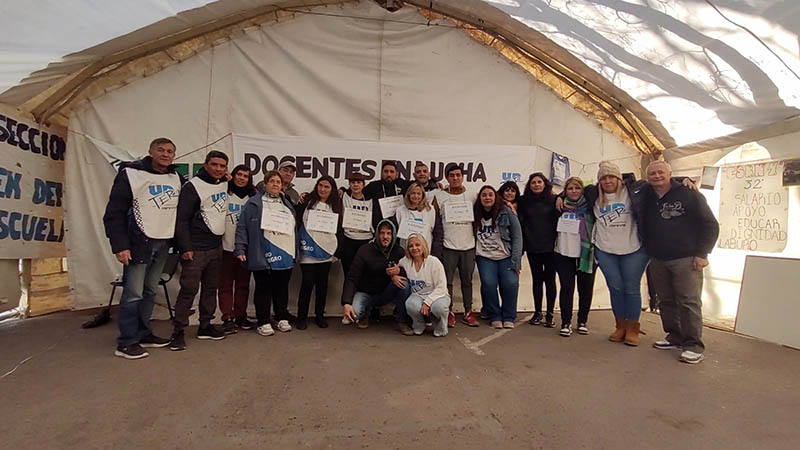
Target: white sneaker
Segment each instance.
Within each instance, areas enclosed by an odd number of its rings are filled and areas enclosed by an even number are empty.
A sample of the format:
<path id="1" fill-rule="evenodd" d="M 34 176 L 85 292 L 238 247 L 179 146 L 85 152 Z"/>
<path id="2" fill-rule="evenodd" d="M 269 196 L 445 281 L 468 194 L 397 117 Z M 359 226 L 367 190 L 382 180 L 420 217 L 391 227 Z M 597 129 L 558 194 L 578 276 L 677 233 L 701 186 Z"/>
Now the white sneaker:
<path id="1" fill-rule="evenodd" d="M 680 357 L 680 361 L 691 364 L 696 364 L 700 362 L 704 359 L 704 353 L 698 353 L 692 351 L 686 350 L 681 353 Z"/>
<path id="2" fill-rule="evenodd" d="M 510 321 L 507 321 L 503 322 L 503 328 L 508 329 L 513 329 L 514 327 L 514 322 Z"/>
<path id="3" fill-rule="evenodd" d="M 354 322 L 350 320 L 347 316 L 343 316 L 341 321 L 343 325 L 349 325 L 353 323 L 355 323 Z"/>
<path id="4" fill-rule="evenodd" d="M 278 323 L 277 327 L 279 331 L 284 332 L 288 332 L 292 330 L 292 328 L 288 321 L 289 320 L 280 320 Z"/>
<path id="5" fill-rule="evenodd" d="M 676 345 L 665 339 L 654 342 L 653 347 L 657 349 L 667 350 L 674 349 L 681 349 L 681 346 Z"/>
<path id="6" fill-rule="evenodd" d="M 572 329 L 570 324 L 564 324 L 560 330 L 559 334 L 564 337 L 570 337 L 572 333 Z"/>
<path id="7" fill-rule="evenodd" d="M 589 330 L 585 323 L 579 323 L 578 325 L 577 332 L 580 334 L 585 335 L 589 334 Z"/>
<path id="8" fill-rule="evenodd" d="M 257 329 L 257 333 L 262 336 L 271 336 L 275 334 L 275 333 L 271 325 L 272 324 L 266 324 L 259 326 Z"/>

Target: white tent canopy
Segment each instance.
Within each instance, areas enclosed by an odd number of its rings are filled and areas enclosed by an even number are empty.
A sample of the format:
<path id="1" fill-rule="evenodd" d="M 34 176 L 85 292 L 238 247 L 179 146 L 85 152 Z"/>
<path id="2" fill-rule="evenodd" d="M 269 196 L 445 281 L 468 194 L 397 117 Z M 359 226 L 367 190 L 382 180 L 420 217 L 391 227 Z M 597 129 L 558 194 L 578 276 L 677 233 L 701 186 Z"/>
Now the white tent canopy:
<path id="1" fill-rule="evenodd" d="M 797 115 L 800 91 L 800 63 L 798 56 L 798 31 L 800 27 L 800 6 L 796 2 L 775 0 L 663 0 L 658 2 L 610 0 L 445 0 L 404 2 L 477 26 L 510 42 L 553 57 L 565 67 L 555 67 L 558 73 L 572 72 L 600 92 L 607 94 L 614 109 L 628 111 L 645 126 L 644 135 L 654 135 L 652 150 L 682 146 L 751 130 L 755 131 L 725 144 L 741 143 L 770 134 L 770 126 Z M 0 38 L 4 69 L 0 75 L 0 101 L 14 106 L 26 105 L 40 118 L 47 108 L 36 109 L 37 95 L 104 58 L 191 30 L 206 31 L 202 28 L 229 18 L 244 20 L 272 10 L 295 11 L 304 6 L 335 3 L 331 1 L 223 0 L 207 4 L 202 0 L 161 0 L 106 2 L 99 8 L 91 1 L 25 3 L 18 0 L 4 2 Z M 52 63 L 19 82 L 30 70 L 44 67 L 48 60 Z M 697 148 L 703 150 L 721 145 L 717 141 Z M 94 71 L 109 70 L 103 64 Z"/>

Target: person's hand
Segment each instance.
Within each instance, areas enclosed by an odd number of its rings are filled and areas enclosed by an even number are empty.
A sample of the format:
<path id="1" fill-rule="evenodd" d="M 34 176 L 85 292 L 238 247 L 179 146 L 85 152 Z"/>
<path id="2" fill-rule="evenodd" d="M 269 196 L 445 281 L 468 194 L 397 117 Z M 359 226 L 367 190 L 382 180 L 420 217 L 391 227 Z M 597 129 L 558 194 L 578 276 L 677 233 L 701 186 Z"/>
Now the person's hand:
<path id="1" fill-rule="evenodd" d="M 246 255 L 242 254 L 237 256 L 237 259 L 242 262 L 246 262 Z"/>
<path id="2" fill-rule="evenodd" d="M 345 194 L 345 190 L 344 188 L 340 188 L 338 191 L 338 195 L 340 199 L 343 198 L 344 194 Z"/>
<path id="3" fill-rule="evenodd" d="M 116 257 L 118 261 L 124 265 L 128 265 L 131 259 L 131 254 L 129 249 L 127 249 L 119 252 L 115 254 Z"/>
<path id="4" fill-rule="evenodd" d="M 229 171 L 226 171 L 224 175 L 225 182 L 226 181 L 230 181 L 232 178 L 232 176 Z"/>
<path id="5" fill-rule="evenodd" d="M 305 202 L 305 199 L 308 193 L 304 192 L 299 194 L 300 202 Z"/>
<path id="6" fill-rule="evenodd" d="M 407 279 L 398 275 L 394 275 L 396 276 L 392 276 L 392 282 L 398 287 L 402 289 L 406 288 L 406 283 Z"/>
<path id="7" fill-rule="evenodd" d="M 559 212 L 562 211 L 563 205 L 564 203 L 562 198 L 561 197 L 557 197 L 556 202 L 556 208 Z"/>
<path id="8" fill-rule="evenodd" d="M 188 251 L 183 253 L 182 252 L 181 258 L 184 260 L 190 261 L 193 260 L 193 251 Z"/>
<path id="9" fill-rule="evenodd" d="M 504 202 L 512 211 L 516 216 L 517 214 L 517 207 L 513 203 L 506 200 L 504 200 Z"/>
<path id="10" fill-rule="evenodd" d="M 426 316 L 430 314 L 430 307 L 428 304 L 424 303 L 423 303 L 420 311 L 423 316 Z"/>
<path id="11" fill-rule="evenodd" d="M 392 276 L 398 275 L 400 274 L 400 270 L 399 266 L 395 265 L 396 266 L 387 267 L 386 272 L 387 275 L 391 277 Z"/>
<path id="12" fill-rule="evenodd" d="M 694 257 L 693 264 L 694 270 L 702 271 L 704 267 L 708 266 L 709 264 L 708 260 L 705 258 L 698 257 Z"/>
<path id="13" fill-rule="evenodd" d="M 688 177 L 685 177 L 683 181 L 683 185 L 690 189 L 695 191 L 699 191 L 699 189 L 697 185 Z"/>
<path id="14" fill-rule="evenodd" d="M 343 305 L 343 316 L 352 322 L 355 322 L 357 318 L 356 315 L 355 311 L 352 305 L 348 304 L 344 304 L 346 305 Z"/>

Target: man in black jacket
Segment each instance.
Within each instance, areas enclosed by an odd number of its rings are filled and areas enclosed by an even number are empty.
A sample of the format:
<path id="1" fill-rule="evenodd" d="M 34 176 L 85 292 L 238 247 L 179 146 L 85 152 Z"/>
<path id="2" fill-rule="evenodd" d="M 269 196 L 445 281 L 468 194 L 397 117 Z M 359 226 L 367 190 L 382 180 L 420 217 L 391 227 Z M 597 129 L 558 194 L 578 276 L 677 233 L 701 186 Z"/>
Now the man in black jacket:
<path id="1" fill-rule="evenodd" d="M 373 181 L 366 185 L 363 191 L 366 198 L 373 201 L 373 224 L 376 228 L 377 224 L 383 219 L 394 218 L 394 211 L 383 211 L 380 199 L 395 197 L 397 207 L 402 204 L 402 196 L 410 184 L 408 180 L 398 178 L 397 164 L 396 161 L 384 161 L 381 170 L 381 179 Z"/>
<path id="2" fill-rule="evenodd" d="M 226 177 L 228 158 L 226 154 L 218 151 L 211 151 L 206 156 L 204 166 L 182 189 L 179 199 L 175 232 L 176 244 L 182 260 L 182 269 L 180 281 L 180 289 L 175 305 L 174 329 L 169 349 L 176 351 L 185 349 L 184 328 L 188 326 L 191 306 L 199 289 L 200 297 L 198 305 L 199 317 L 198 339 L 221 340 L 226 334 L 211 324 L 216 309 L 217 297 L 222 266 L 222 239 L 225 229 L 225 220 L 228 206 Z"/>
<path id="3" fill-rule="evenodd" d="M 169 340 L 155 336 L 150 325 L 155 296 L 174 233 L 178 198 L 185 179 L 176 172 L 176 166 L 172 165 L 175 154 L 175 144 L 167 138 L 157 138 L 151 142 L 147 156 L 140 160 L 122 163 L 113 183 L 103 220 L 106 235 L 117 260 L 123 264 L 123 289 L 119 307 L 119 334 L 115 355 L 129 359 L 139 359 L 149 355 L 143 347 L 163 347 L 169 345 Z"/>
<path id="4" fill-rule="evenodd" d="M 702 340 L 702 305 L 701 298 L 703 279 L 703 268 L 708 265 L 707 256 L 713 248 L 719 233 L 719 226 L 717 221 L 702 195 L 671 179 L 671 168 L 665 161 L 655 161 L 647 167 L 648 185 L 645 200 L 637 217 L 639 227 L 647 254 L 651 257 L 649 278 L 659 299 L 663 327 L 667 335 L 665 339 L 654 343 L 654 347 L 660 349 L 682 348 L 680 361 L 695 364 L 703 360 L 704 344 Z"/>
<path id="5" fill-rule="evenodd" d="M 414 334 L 408 324 L 409 318 L 405 309 L 405 301 L 409 294 L 408 288 L 401 279 L 405 272 L 396 264 L 404 257 L 404 252 L 397 244 L 395 224 L 388 220 L 381 220 L 377 227 L 376 235 L 373 241 L 360 247 L 352 263 L 343 287 L 342 302 L 344 313 L 343 323 L 348 324 L 357 321 L 357 327 L 363 329 L 369 326 L 369 310 L 390 303 L 395 305 L 394 316 L 398 330 L 405 335 L 410 336 Z"/>

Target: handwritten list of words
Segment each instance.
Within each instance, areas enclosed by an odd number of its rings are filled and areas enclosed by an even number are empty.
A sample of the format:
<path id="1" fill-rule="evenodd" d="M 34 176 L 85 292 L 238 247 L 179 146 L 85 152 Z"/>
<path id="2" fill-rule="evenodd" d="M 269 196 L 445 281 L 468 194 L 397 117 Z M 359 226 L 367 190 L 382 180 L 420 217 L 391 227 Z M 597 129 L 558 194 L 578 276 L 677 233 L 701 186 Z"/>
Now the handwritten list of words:
<path id="1" fill-rule="evenodd" d="M 787 242 L 788 207 L 789 201 L 787 188 L 782 186 L 783 162 L 770 162 L 724 166 L 721 169 L 721 183 L 719 216 L 720 228 L 718 248 L 765 252 L 782 252 Z"/>

